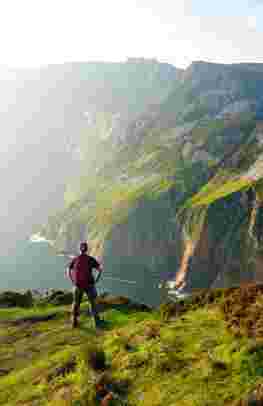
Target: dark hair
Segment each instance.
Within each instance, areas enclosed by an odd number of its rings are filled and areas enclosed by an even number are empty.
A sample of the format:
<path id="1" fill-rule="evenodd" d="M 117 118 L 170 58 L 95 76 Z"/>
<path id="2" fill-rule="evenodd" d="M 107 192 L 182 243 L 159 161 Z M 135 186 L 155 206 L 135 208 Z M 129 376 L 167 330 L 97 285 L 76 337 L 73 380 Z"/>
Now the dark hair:
<path id="1" fill-rule="evenodd" d="M 81 242 L 80 245 L 80 251 L 82 252 L 86 252 L 88 250 L 88 246 L 87 242 Z"/>

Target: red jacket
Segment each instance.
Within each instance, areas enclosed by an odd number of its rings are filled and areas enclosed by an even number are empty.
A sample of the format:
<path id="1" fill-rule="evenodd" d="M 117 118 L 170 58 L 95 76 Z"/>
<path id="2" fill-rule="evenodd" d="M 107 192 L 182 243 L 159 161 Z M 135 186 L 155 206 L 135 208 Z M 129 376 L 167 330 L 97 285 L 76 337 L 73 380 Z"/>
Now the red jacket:
<path id="1" fill-rule="evenodd" d="M 74 285 L 80 288 L 84 289 L 95 284 L 94 278 L 92 274 L 92 269 L 99 269 L 100 265 L 95 258 L 90 256 L 86 254 L 82 254 L 73 259 L 69 266 L 69 274 L 70 278 Z"/>

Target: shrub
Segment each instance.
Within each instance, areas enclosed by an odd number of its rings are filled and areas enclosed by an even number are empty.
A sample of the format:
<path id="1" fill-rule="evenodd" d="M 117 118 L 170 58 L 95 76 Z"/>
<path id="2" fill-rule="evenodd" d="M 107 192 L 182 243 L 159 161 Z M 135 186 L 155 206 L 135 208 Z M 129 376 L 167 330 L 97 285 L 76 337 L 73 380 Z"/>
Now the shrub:
<path id="1" fill-rule="evenodd" d="M 0 294 L 0 307 L 31 307 L 33 304 L 33 298 L 32 294 L 30 290 L 27 291 L 27 292 L 23 294 L 21 293 L 9 291 L 4 292 Z"/>

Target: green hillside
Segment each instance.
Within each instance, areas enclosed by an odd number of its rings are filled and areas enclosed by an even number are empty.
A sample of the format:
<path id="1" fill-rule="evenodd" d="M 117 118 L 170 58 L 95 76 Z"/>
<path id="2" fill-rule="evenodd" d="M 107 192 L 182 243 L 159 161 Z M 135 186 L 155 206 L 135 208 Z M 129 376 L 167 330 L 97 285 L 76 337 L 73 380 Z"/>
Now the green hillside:
<path id="1" fill-rule="evenodd" d="M 257 204 L 254 187 L 261 179 L 261 164 L 262 144 L 261 123 L 262 107 L 261 90 L 263 82 L 263 75 L 259 67 L 250 64 L 232 65 L 209 64 L 204 62 L 196 62 L 181 74 L 166 98 L 158 105 L 151 107 L 123 129 L 122 141 L 118 142 L 109 134 L 113 121 L 113 116 L 97 112 L 95 124 L 84 131 L 79 145 L 82 156 L 81 176 L 74 178 L 67 186 L 64 209 L 53 216 L 41 232 L 53 240 L 59 249 L 71 248 L 79 238 L 80 227 L 84 226 L 94 252 L 102 256 L 110 274 L 119 277 L 123 273 L 131 279 L 136 279 L 144 286 L 149 282 L 152 286 L 162 279 L 173 276 L 182 266 L 186 243 L 190 239 L 195 247 L 208 226 L 209 240 L 206 244 L 210 247 L 205 259 L 198 254 L 188 267 L 189 287 L 209 287 L 221 273 L 221 285 L 255 277 L 254 269 L 242 263 L 240 253 L 245 245 L 255 256 L 254 241 L 245 241 L 251 227 L 251 205 Z M 236 224 L 232 224 L 233 214 L 238 213 Z M 251 86 L 245 87 L 248 80 Z"/>
<path id="2" fill-rule="evenodd" d="M 114 133 L 117 141 L 122 128 L 126 128 L 128 124 L 152 105 L 158 104 L 167 97 L 181 71 L 168 64 L 161 64 L 154 60 L 145 60 L 141 58 L 119 63 L 103 62 L 91 63 L 85 62 L 50 65 L 34 69 L 3 70 L 0 74 L 1 93 L 0 98 L 0 130 L 5 136 L 2 142 L 1 155 L 1 175 L 2 195 L 6 197 L 0 201 L 1 234 L 2 242 L 0 249 L 2 255 L 6 255 L 9 249 L 13 249 L 17 242 L 28 238 L 34 229 L 47 221 L 49 214 L 63 207 L 63 197 L 66 183 L 72 178 L 80 174 L 79 141 L 83 132 L 92 125 L 95 115 L 100 114 L 114 121 Z"/>
<path id="3" fill-rule="evenodd" d="M 207 291 L 193 296 L 189 301 L 164 305 L 158 310 L 147 312 L 133 309 L 119 299 L 102 300 L 106 327 L 95 334 L 94 327 L 86 314 L 87 304 L 83 303 L 80 329 L 72 330 L 69 323 L 69 307 L 40 307 L 36 303 L 33 309 L 1 309 L 0 336 L 1 343 L 0 354 L 0 404 L 5 406 L 28 405 L 73 405 L 77 406 L 136 405 L 155 406 L 164 405 L 217 405 L 247 405 L 248 399 L 252 402 L 262 402 L 263 357 L 262 346 L 262 288 L 252 285 L 240 289 Z"/>
<path id="4" fill-rule="evenodd" d="M 86 238 L 91 242 L 92 253 L 102 257 L 108 277 L 115 277 L 137 282 L 141 297 L 146 286 L 150 286 L 149 296 L 161 280 L 173 277 L 180 271 L 185 273 L 189 287 L 207 287 L 216 282 L 221 286 L 248 278 L 259 279 L 261 219 L 259 204 L 261 170 L 263 102 L 263 73 L 261 64 L 241 64 L 227 65 L 202 62 L 194 62 L 184 71 L 158 61 L 135 58 L 122 63 L 76 63 L 50 66 L 38 69 L 16 71 L 16 81 L 5 84 L 10 106 L 3 114 L 4 131 L 8 139 L 15 139 L 16 143 L 11 155 L 3 156 L 3 166 L 8 168 L 9 182 L 5 182 L 5 174 L 3 170 L 3 206 L 0 210 L 2 218 L 2 256 L 8 257 L 7 248 L 37 232 L 53 242 L 55 250 L 75 253 L 79 240 Z M 242 264 L 240 252 L 250 252 L 249 264 Z M 11 275 L 2 268 L 1 272 L 9 275 L 8 287 L 12 285 Z M 24 279 L 29 280 L 33 274 L 24 270 Z M 46 278 L 52 282 L 53 270 Z"/>
<path id="5" fill-rule="evenodd" d="M 137 116 L 143 114 L 151 105 L 159 105 L 171 90 L 181 71 L 171 65 L 138 58 L 121 63 L 101 62 L 88 63 L 83 62 L 44 66 L 38 69 L 21 69 L 4 72 L 3 79 L 0 73 L 2 91 L 0 97 L 0 131 L 4 134 L 1 157 L 1 181 L 3 198 L 0 203 L 1 232 L 0 261 L 0 274 L 3 282 L 0 289 L 26 287 L 29 282 L 31 287 L 47 287 L 58 286 L 64 281 L 58 274 L 62 267 L 54 256 L 54 261 L 44 247 L 37 261 L 35 253 L 39 248 L 31 246 L 32 250 L 20 246 L 33 234 L 39 231 L 41 225 L 47 222 L 48 218 L 63 207 L 66 184 L 70 184 L 72 179 L 81 178 L 81 184 L 86 183 L 86 172 L 94 172 L 94 163 L 103 161 L 110 156 L 113 146 L 120 142 L 121 134 Z M 97 147 L 101 136 L 106 138 L 107 132 L 113 135 L 114 142 L 104 142 L 105 150 L 98 152 L 101 159 L 97 159 Z M 76 200 L 75 189 L 72 193 L 69 185 L 66 200 L 71 202 Z M 73 246 L 76 250 L 76 234 L 72 233 Z M 10 76 L 14 80 L 4 80 Z M 99 124 L 96 130 L 96 120 Z"/>

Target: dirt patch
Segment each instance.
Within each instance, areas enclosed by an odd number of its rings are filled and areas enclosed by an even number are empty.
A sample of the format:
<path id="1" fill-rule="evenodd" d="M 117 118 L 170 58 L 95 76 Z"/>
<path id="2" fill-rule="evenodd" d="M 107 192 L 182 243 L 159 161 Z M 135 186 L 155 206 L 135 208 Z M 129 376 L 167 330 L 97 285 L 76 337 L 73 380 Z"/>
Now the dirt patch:
<path id="1" fill-rule="evenodd" d="M 225 320 L 226 320 L 229 328 L 237 335 L 245 335 L 249 337 L 263 337 L 263 284 L 258 285 L 251 283 L 250 284 L 242 285 L 238 288 L 227 289 L 224 296 L 224 299 L 221 305 Z"/>
<path id="2" fill-rule="evenodd" d="M 14 344 L 17 340 L 17 337 L 15 336 L 2 336 L 4 337 L 0 337 L 0 345 L 10 345 Z"/>
<path id="3" fill-rule="evenodd" d="M 36 315 L 25 317 L 19 318 L 12 320 L 7 320 L 2 322 L 2 324 L 15 325 L 15 326 L 23 324 L 27 324 L 30 325 L 36 323 L 48 321 L 55 319 L 57 317 L 58 313 L 49 313 L 51 314 L 41 315 Z"/>
<path id="4" fill-rule="evenodd" d="M 130 302 L 128 298 L 120 296 L 104 295 L 106 296 L 100 296 L 96 299 L 96 303 L 98 304 L 105 305 L 114 305 L 112 304 L 119 305 L 124 305 L 129 303 Z"/>
<path id="5" fill-rule="evenodd" d="M 259 338 L 263 338 L 263 284 L 247 283 L 236 287 L 224 289 L 210 289 L 197 292 L 193 292 L 192 297 L 175 303 L 167 303 L 161 306 L 160 309 L 161 315 L 164 320 L 180 316 L 187 311 L 196 309 L 203 306 L 218 304 L 227 323 L 227 325 L 235 335 L 240 336 L 245 335 L 249 337 Z"/>
<path id="6" fill-rule="evenodd" d="M 0 377 L 2 377 L 8 375 L 12 370 L 13 369 L 1 368 L 0 369 Z"/>
<path id="7" fill-rule="evenodd" d="M 169 302 L 161 305 L 160 310 L 161 316 L 163 320 L 168 320 L 172 318 L 178 317 L 190 310 L 193 310 L 206 305 L 214 304 L 222 298 L 224 297 L 226 290 L 222 289 L 205 289 L 192 292 L 192 296 L 186 299 L 179 300 L 176 302 Z"/>
<path id="8" fill-rule="evenodd" d="M 156 320 L 154 320 L 148 322 L 144 324 L 144 328 L 142 333 L 140 334 L 136 334 L 130 337 L 128 342 L 125 345 L 125 349 L 128 351 L 133 351 L 137 346 L 142 344 L 149 340 L 159 339 L 160 337 L 160 332 L 162 325 L 162 323 Z"/>
<path id="9" fill-rule="evenodd" d="M 232 406 L 263 406 L 263 384 L 259 384 L 252 393 L 251 393 L 246 397 L 245 398 L 238 401 L 235 401 Z"/>
<path id="10" fill-rule="evenodd" d="M 73 388 L 70 386 L 66 386 L 57 390 L 53 395 L 53 397 L 50 397 L 50 403 L 48 404 L 57 405 L 70 406 L 74 404 L 73 397 Z M 36 406 L 37 406 L 38 403 L 36 403 Z M 32 406 L 32 404 L 29 405 Z"/>
<path id="11" fill-rule="evenodd" d="M 101 296 L 96 299 L 96 301 L 99 311 L 104 311 L 110 309 L 119 309 L 121 310 L 125 308 L 132 311 L 152 311 L 152 309 L 148 306 L 144 304 L 136 303 L 125 297 L 119 296 L 115 296 L 107 295 L 105 296 Z"/>
<path id="12" fill-rule="evenodd" d="M 75 359 L 73 359 L 68 361 L 62 365 L 56 368 L 47 376 L 47 382 L 49 382 L 56 378 L 60 376 L 64 376 L 63 377 L 72 372 L 76 369 L 77 363 Z"/>

